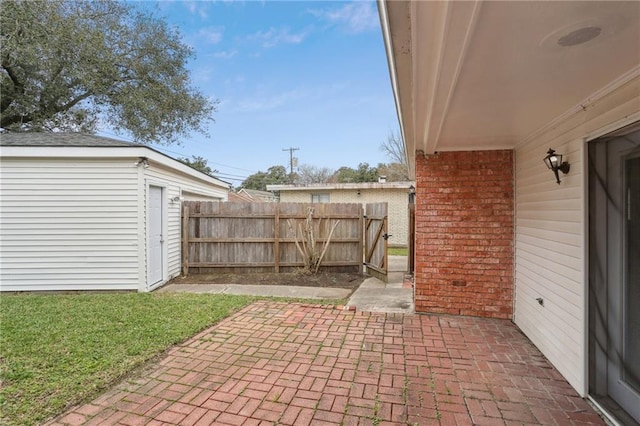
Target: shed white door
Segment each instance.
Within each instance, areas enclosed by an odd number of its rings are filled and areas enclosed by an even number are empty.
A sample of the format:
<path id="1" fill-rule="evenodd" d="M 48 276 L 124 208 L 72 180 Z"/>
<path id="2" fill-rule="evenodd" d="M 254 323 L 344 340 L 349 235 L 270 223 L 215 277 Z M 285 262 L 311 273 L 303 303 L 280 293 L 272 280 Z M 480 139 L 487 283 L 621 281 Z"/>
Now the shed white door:
<path id="1" fill-rule="evenodd" d="M 155 186 L 149 186 L 148 214 L 147 233 L 148 237 L 147 268 L 148 273 L 147 286 L 151 287 L 161 282 L 163 278 L 163 272 L 164 268 L 163 259 L 164 242 L 163 233 L 163 188 Z"/>

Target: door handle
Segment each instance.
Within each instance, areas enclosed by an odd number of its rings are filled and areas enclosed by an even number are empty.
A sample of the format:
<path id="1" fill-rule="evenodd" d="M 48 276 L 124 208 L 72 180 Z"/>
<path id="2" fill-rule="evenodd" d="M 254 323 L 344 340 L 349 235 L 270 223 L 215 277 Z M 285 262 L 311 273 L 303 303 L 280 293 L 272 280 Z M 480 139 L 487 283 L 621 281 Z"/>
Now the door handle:
<path id="1" fill-rule="evenodd" d="M 388 238 L 393 237 L 391 236 L 393 235 L 389 234 L 386 233 L 381 236 L 386 240 L 388 240 Z"/>

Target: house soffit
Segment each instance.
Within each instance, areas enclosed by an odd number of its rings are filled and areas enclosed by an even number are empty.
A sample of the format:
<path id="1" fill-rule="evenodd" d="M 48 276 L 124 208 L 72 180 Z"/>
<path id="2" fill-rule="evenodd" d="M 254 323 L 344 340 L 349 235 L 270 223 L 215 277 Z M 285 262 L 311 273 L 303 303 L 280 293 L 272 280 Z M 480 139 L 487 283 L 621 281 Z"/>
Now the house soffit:
<path id="1" fill-rule="evenodd" d="M 623 75 L 631 75 L 640 68 L 640 2 L 579 1 L 563 2 L 534 1 L 514 2 L 491 1 L 417 2 L 385 2 L 397 82 L 396 97 L 401 109 L 401 119 L 408 151 L 422 150 L 427 153 L 450 150 L 510 149 Z M 570 45 L 582 36 L 579 31 L 597 33 L 596 37 L 587 42 Z"/>

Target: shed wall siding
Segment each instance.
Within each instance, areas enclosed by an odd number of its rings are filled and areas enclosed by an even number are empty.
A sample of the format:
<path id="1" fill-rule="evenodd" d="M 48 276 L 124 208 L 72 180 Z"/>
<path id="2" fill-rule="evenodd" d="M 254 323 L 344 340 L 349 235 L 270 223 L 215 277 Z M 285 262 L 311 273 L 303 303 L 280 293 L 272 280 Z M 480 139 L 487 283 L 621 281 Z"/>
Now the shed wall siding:
<path id="1" fill-rule="evenodd" d="M 173 170 L 152 164 L 145 172 L 145 192 L 147 192 L 149 185 L 157 185 L 165 188 L 165 199 L 167 211 L 167 236 L 166 240 L 167 248 L 167 280 L 180 275 L 181 271 L 181 203 L 169 201 L 175 197 L 179 197 L 184 190 L 190 194 L 184 198 L 192 199 L 196 196 L 204 200 L 217 201 L 215 200 L 226 201 L 228 197 L 228 191 L 222 188 L 216 189 L 207 183 L 201 182 Z M 145 193 L 145 200 L 148 195 Z"/>
<path id="2" fill-rule="evenodd" d="M 130 160 L 38 159 L 0 158 L 0 288 L 5 291 L 58 290 L 93 290 L 138 289 L 138 220 L 137 171 Z"/>
<path id="3" fill-rule="evenodd" d="M 579 393 L 585 394 L 587 385 L 586 371 L 587 355 L 586 343 L 587 315 L 586 303 L 588 290 L 586 249 L 587 245 L 586 220 L 587 191 L 585 174 L 586 140 L 629 123 L 640 111 L 640 85 L 638 78 L 606 96 L 585 111 L 580 112 L 515 150 L 515 304 L 514 321 Z M 561 176 L 561 185 L 557 184 L 551 171 L 541 161 L 549 147 L 564 155 L 571 165 L 569 174 Z M 537 297 L 544 299 L 544 307 L 537 302 Z"/>
<path id="4" fill-rule="evenodd" d="M 280 191 L 280 202 L 298 202 L 307 203 L 311 202 L 311 194 L 327 193 L 330 194 L 330 203 L 361 203 L 363 206 L 368 203 L 388 202 L 388 233 L 393 236 L 388 240 L 390 246 L 406 247 L 408 243 L 408 205 L 409 189 L 394 190 L 384 189 L 361 189 L 358 197 L 356 189 L 340 190 L 327 190 L 320 189 L 316 191 Z"/>

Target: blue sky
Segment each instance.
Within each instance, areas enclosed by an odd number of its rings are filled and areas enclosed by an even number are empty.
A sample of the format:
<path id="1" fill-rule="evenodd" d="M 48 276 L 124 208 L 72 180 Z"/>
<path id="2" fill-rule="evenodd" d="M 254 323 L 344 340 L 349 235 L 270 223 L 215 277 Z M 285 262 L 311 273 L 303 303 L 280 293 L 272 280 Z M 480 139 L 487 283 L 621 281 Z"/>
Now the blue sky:
<path id="1" fill-rule="evenodd" d="M 355 167 L 362 161 L 373 165 L 389 161 L 379 148 L 391 131 L 397 131 L 398 125 L 375 1 L 340 2 L 282 1 L 163 1 L 139 3 L 141 7 L 153 9 L 179 30 L 185 42 L 195 49 L 196 57 L 189 65 L 194 83 L 205 95 L 220 100 L 214 122 L 209 129 L 209 138 L 195 133 L 180 146 L 163 147 L 172 156 L 202 156 L 230 182 L 237 186 L 248 175 L 275 165 L 289 165 L 289 152 L 281 149 L 291 147 L 300 148 L 295 153 L 299 163 L 334 169 L 344 166 Z"/>

